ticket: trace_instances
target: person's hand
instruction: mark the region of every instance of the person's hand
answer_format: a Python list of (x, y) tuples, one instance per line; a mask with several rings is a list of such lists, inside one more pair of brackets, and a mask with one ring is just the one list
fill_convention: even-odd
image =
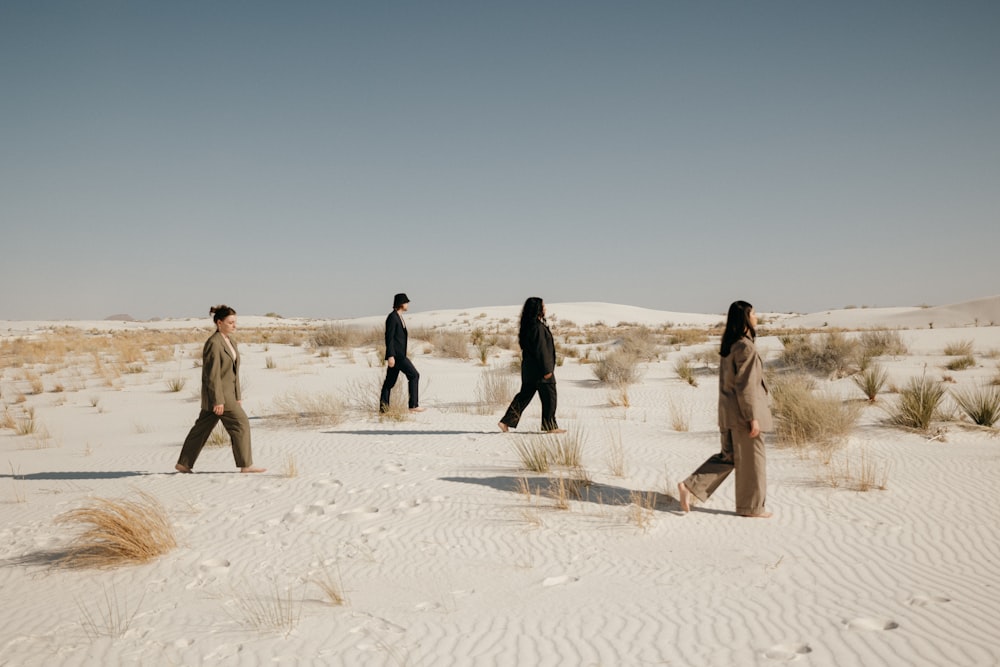
[(390, 368), (394, 367), (395, 363), (394, 357), (389, 357), (387, 360), (387, 364)]
[(751, 420), (750, 425), (750, 432), (749, 434), (752, 439), (760, 435), (761, 431), (760, 426), (758, 420), (754, 419), (756, 420)]
[(543, 379), (547, 379), (546, 380), (552, 377), (553, 375), (553, 373), (548, 373), (543, 376)]
[(222, 416), (224, 411), (224, 404), (218, 404), (213, 407), (213, 412), (218, 416)]

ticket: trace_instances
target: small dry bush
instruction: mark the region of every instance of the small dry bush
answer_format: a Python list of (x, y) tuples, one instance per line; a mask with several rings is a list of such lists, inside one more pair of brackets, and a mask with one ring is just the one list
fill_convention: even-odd
[(800, 448), (815, 446), (824, 447), (838, 443), (848, 436), (860, 416), (860, 405), (845, 402), (837, 397), (816, 392), (813, 388), (814, 384), (809, 378), (794, 375), (781, 377), (771, 388), (776, 424), (776, 435), (779, 441)]
[(56, 523), (85, 527), (83, 532), (75, 537), (64, 554), (58, 559), (58, 564), (67, 567), (87, 567), (104, 568), (146, 562), (167, 553), (177, 546), (172, 524), (165, 510), (158, 500), (148, 493), (140, 492), (138, 500), (94, 498), (90, 505), (70, 511), (55, 518)]
[(342, 574), (338, 565), (335, 573), (331, 573), (329, 567), (324, 564), (321, 570), (310, 577), (309, 581), (317, 586), (323, 593), (326, 600), (333, 606), (346, 606), (348, 603), (348, 599), (344, 590)]
[(887, 409), (890, 423), (898, 426), (924, 431), (928, 430), (932, 422), (937, 416), (940, 405), (945, 394), (945, 390), (941, 383), (924, 376), (911, 378), (906, 386), (900, 389), (896, 403)]
[(693, 408), (689, 401), (677, 398), (671, 395), (668, 399), (668, 406), (670, 417), (671, 428), (676, 431), (681, 432), (685, 432), (689, 431), (690, 427), (691, 416)]
[(780, 339), (784, 346), (781, 358), (782, 363), (787, 367), (808, 372), (840, 377), (846, 375), (856, 354), (857, 343), (836, 331), (814, 337), (809, 335), (783, 336)]
[(219, 448), (231, 445), (231, 438), (221, 422), (218, 422), (210, 434), (205, 446), (209, 448)]
[(437, 329), (433, 330), (424, 330), (414, 331), (414, 337), (428, 341), (433, 348), (435, 356), (465, 360), (470, 358), (469, 350), (470, 338), (466, 332), (462, 331)]
[(658, 493), (654, 491), (641, 492), (632, 490), (629, 495), (630, 502), (628, 509), (628, 517), (630, 522), (635, 523), (638, 528), (643, 532), (647, 532), (652, 525), (658, 500)]
[(409, 415), (407, 395), (407, 383), (405, 377), (401, 376), (390, 394), (390, 403), (385, 412), (380, 412), (380, 394), (385, 375), (385, 371), (378, 371), (363, 379), (352, 380), (349, 386), (346, 402), (349, 409), (368, 415), (378, 415), (380, 419), (387, 419), (393, 421), (405, 421)]
[(693, 345), (707, 342), (709, 339), (709, 332), (702, 329), (672, 329), (667, 332), (666, 339), (667, 344), (673, 346), (682, 346)]
[(972, 356), (974, 344), (972, 340), (968, 340), (957, 341), (949, 343), (944, 347), (944, 356)]
[(180, 392), (184, 387), (186, 383), (186, 379), (184, 377), (176, 376), (177, 377), (168, 378), (165, 382), (168, 391), (173, 393)]
[(622, 334), (619, 341), (618, 349), (635, 358), (642, 361), (652, 361), (658, 359), (659, 353), (655, 332), (644, 326), (635, 326), (627, 329)]
[(883, 490), (888, 489), (888, 480), (891, 469), (891, 462), (874, 458), (866, 446), (858, 452), (844, 452), (842, 456), (833, 459), (827, 466), (826, 482), (832, 487), (837, 488), (844, 486), (854, 491), (867, 492), (874, 489)]
[(608, 436), (609, 444), (607, 455), (607, 465), (612, 475), (618, 477), (624, 477), (626, 474), (626, 458), (620, 424), (616, 429), (609, 428)]
[(311, 345), (316, 348), (345, 348), (350, 349), (365, 346), (372, 341), (372, 335), (369, 329), (338, 323), (321, 326), (313, 332), (310, 338)]
[(875, 364), (866, 368), (856, 375), (852, 376), (853, 381), (865, 395), (870, 402), (875, 402), (877, 395), (883, 390), (888, 378), (888, 373), (881, 365)]
[(582, 473), (575, 476), (569, 475), (556, 475), (550, 478), (547, 494), (554, 502), (554, 506), (558, 509), (566, 510), (570, 509), (569, 500), (580, 500), (584, 498), (584, 491), (591, 485), (591, 481), (586, 476), (585, 471), (577, 470), (576, 473)]
[(698, 384), (695, 374), (695, 370), (690, 356), (685, 355), (677, 359), (674, 364), (674, 369), (680, 379), (697, 388)]
[(517, 377), (510, 372), (509, 367), (499, 366), (485, 369), (480, 373), (475, 392), (475, 397), (481, 414), (485, 414), (493, 411), (508, 404), (517, 391)]
[(128, 599), (118, 594), (116, 588), (112, 585), (110, 590), (106, 586), (103, 590), (103, 600), (98, 597), (95, 610), (81, 600), (77, 600), (77, 605), (81, 613), (81, 626), (89, 639), (94, 640), (104, 637), (115, 639), (123, 637), (130, 628), (141, 606), (143, 597), (130, 609)]
[(341, 398), (331, 393), (320, 392), (291, 391), (275, 398), (274, 403), (277, 418), (290, 420), (300, 424), (313, 425), (321, 424), (328, 425), (335, 425), (343, 422), (347, 416), (347, 407)]
[(858, 340), (860, 348), (859, 355), (863, 358), (873, 358), (883, 356), (900, 356), (908, 354), (908, 350), (898, 330), (877, 329), (862, 332)]
[(599, 382), (617, 386), (632, 384), (640, 379), (639, 358), (626, 350), (613, 350), (602, 357), (592, 365), (592, 371)]
[(976, 362), (974, 357), (970, 355), (964, 355), (951, 360), (944, 366), (949, 370), (955, 371), (962, 370), (975, 366)]
[(234, 620), (256, 631), (261, 635), (277, 633), (287, 636), (296, 628), (300, 619), (303, 600), (301, 596), (296, 596), (289, 585), (283, 592), (276, 582), (272, 582), (272, 588), (267, 595), (254, 595), (243, 590), (235, 591), (232, 603), (235, 608)]
[(512, 443), (522, 467), (530, 472), (545, 473), (551, 469), (551, 455), (545, 440), (529, 436), (516, 436)]
[(951, 391), (952, 397), (963, 413), (977, 425), (991, 427), (1000, 419), (1000, 387), (984, 385), (960, 391)]

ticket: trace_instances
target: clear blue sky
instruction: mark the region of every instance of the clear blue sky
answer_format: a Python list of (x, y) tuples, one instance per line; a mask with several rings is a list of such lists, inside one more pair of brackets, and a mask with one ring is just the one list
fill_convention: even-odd
[(206, 316), (211, 303), (226, 302), (242, 313), (346, 318), (387, 312), (396, 291), (409, 293), (414, 311), (522, 303), (531, 294), (558, 301), (606, 301), (669, 310), (722, 313), (734, 298), (748, 299), (763, 311), (815, 311), (831, 307), (942, 304), (1000, 293), (1000, 2), (839, 1), (455, 2), (2, 1), (0, 11), (0, 319)]

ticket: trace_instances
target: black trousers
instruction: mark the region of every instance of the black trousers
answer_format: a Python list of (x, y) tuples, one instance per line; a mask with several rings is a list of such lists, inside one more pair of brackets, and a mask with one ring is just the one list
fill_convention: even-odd
[(394, 366), (388, 368), (385, 380), (382, 386), (380, 397), (380, 412), (385, 412), (389, 406), (391, 390), (395, 385), (401, 372), (405, 375), (408, 381), (409, 402), (407, 407), (412, 408), (419, 407), (419, 373), (407, 357), (396, 357)]
[(516, 428), (523, 412), (537, 392), (541, 401), (542, 410), (541, 431), (557, 430), (558, 426), (555, 416), (557, 403), (557, 391), (555, 382), (533, 382), (522, 380), (521, 389), (512, 401), (503, 417), (500, 421), (511, 428)]

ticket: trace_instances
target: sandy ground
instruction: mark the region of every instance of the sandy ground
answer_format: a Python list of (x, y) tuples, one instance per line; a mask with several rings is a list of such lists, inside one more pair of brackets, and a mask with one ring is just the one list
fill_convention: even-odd
[[(199, 343), (178, 346), (173, 357), (108, 387), (87, 376), (86, 364), (58, 371), (78, 379), (70, 390), (29, 395), (19, 404), (20, 369), (6, 368), (0, 378), (0, 401), (13, 410), (31, 406), (47, 437), (1, 429), (0, 518), (0, 665), (770, 665), (1000, 665), (1000, 574), (996, 562), (1000, 547), (1000, 442), (995, 431), (948, 422), (929, 435), (890, 428), (879, 404), (867, 406), (855, 431), (829, 464), (774, 445), (768, 451), (770, 521), (735, 516), (731, 480), (705, 505), (683, 515), (672, 498), (661, 495), (654, 511), (637, 507), (633, 493), (666, 494), (718, 446), (715, 375), (706, 370), (693, 388), (678, 377), (673, 362), (681, 355), (718, 345), (714, 340), (644, 363), (642, 379), (629, 389), (629, 407), (612, 406), (613, 392), (596, 382), (592, 367), (570, 358), (557, 370), (560, 424), (584, 441), (584, 465), (593, 483), (585, 497), (560, 510), (548, 495), (549, 477), (523, 472), (513, 445), (535, 439), (541, 412), (534, 401), (516, 434), (501, 434), (495, 426), (503, 408), (481, 414), (474, 394), (483, 369), (477, 360), (442, 359), (411, 346), (427, 411), (396, 423), (353, 410), (341, 424), (291, 424), (274, 408), (277, 396), (322, 394), (367, 401), (383, 375), (372, 350), (334, 351), (326, 358), (302, 346), (241, 344), (246, 408), (252, 419), (255, 462), (270, 469), (264, 475), (239, 475), (227, 448), (206, 449), (191, 476), (172, 472), (182, 440), (197, 414)], [(882, 360), (897, 386), (913, 375), (953, 376), (951, 387), (972, 386), (996, 377), (1000, 334), (997, 298), (944, 308), (856, 309), (808, 315), (769, 315), (773, 326), (899, 327), (910, 354)], [(141, 491), (160, 499), (175, 527), (180, 546), (151, 563), (100, 570), (56, 568), (47, 557), (67, 544), (74, 530), (53, 519), (96, 498), (133, 498)], [(561, 322), (714, 325), (723, 316), (669, 313), (605, 304), (555, 304), (554, 333)], [(887, 472), (887, 489), (863, 492), (827, 483), (836, 469), (864, 456)], [(484, 311), (486, 321), (516, 328), (517, 307), (411, 314), (412, 326), (463, 326)], [(65, 325), (103, 329), (203, 327), (204, 321), (163, 323), (0, 323), (0, 335), (8, 338)], [(944, 371), (944, 345), (973, 340), (978, 363), (965, 371)], [(863, 398), (850, 379), (821, 380), (822, 389), (852, 401)], [(347, 604), (332, 604), (316, 581), (330, 578), (340, 586)], [(765, 335), (758, 344), (774, 360), (782, 343)], [(612, 472), (616, 442), (624, 453), (624, 475)], [(294, 619), (268, 625), (262, 617), (285, 609)], [(496, 349), (488, 364), (508, 365), (513, 353)], [(185, 377), (184, 390), (168, 392), (165, 380)], [(240, 317), (241, 328), (268, 324), (265, 318)], [(678, 413), (688, 418), (688, 431), (672, 427)], [(353, 322), (378, 326), (382, 315)], [(536, 496), (519, 491), (523, 478)]]

